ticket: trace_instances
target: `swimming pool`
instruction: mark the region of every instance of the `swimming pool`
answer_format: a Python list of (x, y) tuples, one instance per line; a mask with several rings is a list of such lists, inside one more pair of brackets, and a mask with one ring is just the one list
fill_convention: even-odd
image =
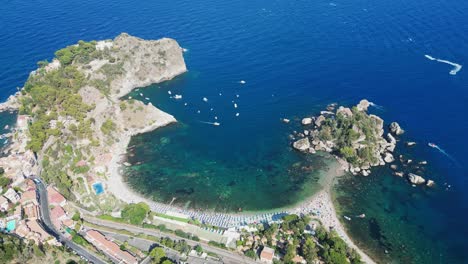
[(14, 230), (16, 227), (16, 221), (14, 220), (10, 220), (12, 221), (7, 222), (6, 229), (6, 231), (10, 232)]
[(99, 183), (94, 183), (92, 186), (97, 196), (98, 195), (99, 195), (103, 193), (104, 191), (104, 190), (103, 186), (101, 182), (97, 182)]

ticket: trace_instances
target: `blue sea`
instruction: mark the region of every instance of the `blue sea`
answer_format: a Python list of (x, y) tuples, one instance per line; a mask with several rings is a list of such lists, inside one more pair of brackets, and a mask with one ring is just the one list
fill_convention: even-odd
[[(131, 167), (127, 174), (141, 180), (129, 184), (136, 187), (150, 183), (142, 192), (164, 201), (179, 197), (176, 201), (188, 207), (213, 207), (217, 210), (268, 210), (293, 204), (314, 192), (328, 161), (298, 155), (290, 150), (288, 136), (302, 117), (317, 113), (331, 102), (352, 106), (365, 97), (380, 107), (371, 108), (371, 112), (380, 116), (387, 122), (398, 121), (406, 131), (400, 142), (399, 152), (418, 161), (427, 160), (429, 164), (422, 172), (425, 177), (436, 180), (436, 188), (414, 188), (402, 179), (392, 175), (388, 168), (381, 167), (368, 177), (343, 177), (335, 188), (335, 200), (340, 214), (350, 215), (366, 212), (366, 219), (344, 222), (351, 235), (369, 254), (385, 263), (468, 263), (468, 193), (468, 142), (465, 137), (468, 126), (467, 110), (468, 90), (468, 2), (459, 0), (395, 0), (317, 1), (313, 0), (191, 1), (184, 0), (136, 1), (105, 1), (10, 0), (0, 4), (0, 99), (4, 100), (22, 86), (38, 61), (52, 58), (55, 50), (80, 40), (109, 39), (123, 32), (147, 39), (170, 37), (175, 39), (188, 51), (184, 54), (189, 72), (169, 82), (144, 88), (140, 90), (155, 105), (172, 114), (180, 121), (178, 125), (134, 138), (131, 143), (134, 152), (129, 159), (141, 165)], [(464, 67), (455, 75), (450, 75), (451, 65), (427, 59), (426, 55), (460, 64)], [(169, 98), (168, 90), (184, 97), (178, 101)], [(418, 144), (410, 150), (404, 147), (404, 141), (414, 141)], [(428, 142), (437, 143), (444, 152), (426, 146)], [(215, 115), (221, 126), (214, 126), (201, 122), (215, 122)], [(291, 125), (280, 122), (281, 118), (291, 118)]]

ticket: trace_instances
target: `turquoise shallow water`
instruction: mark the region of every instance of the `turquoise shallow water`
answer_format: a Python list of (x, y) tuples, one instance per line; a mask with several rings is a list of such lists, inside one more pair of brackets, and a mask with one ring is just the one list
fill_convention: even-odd
[[(176, 198), (173, 204), (186, 208), (222, 211), (266, 211), (292, 205), (310, 196), (321, 187), (318, 182), (328, 167), (326, 161), (317, 156), (306, 156), (292, 150), (286, 140), (278, 139), (285, 144), (281, 146), (273, 139), (267, 137), (247, 146), (246, 148), (226, 143), (224, 147), (228, 148), (227, 153), (220, 153), (217, 146), (205, 144), (204, 137), (226, 137), (225, 141), (229, 141), (230, 137), (222, 132), (223, 127), (212, 127), (210, 132), (196, 124), (185, 124), (181, 123), (160, 129), (156, 132), (134, 137), (130, 143), (128, 162), (135, 164), (126, 170), (126, 180), (133, 188), (157, 201), (169, 203), (172, 199)], [(202, 132), (206, 135), (195, 135)], [(217, 140), (214, 144), (221, 143)]]

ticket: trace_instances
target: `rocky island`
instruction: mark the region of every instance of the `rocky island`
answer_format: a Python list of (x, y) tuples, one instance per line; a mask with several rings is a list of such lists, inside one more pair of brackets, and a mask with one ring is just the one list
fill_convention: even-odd
[[(314, 153), (317, 151), (324, 151), (332, 154), (341, 164), (344, 170), (356, 175), (368, 176), (371, 172), (372, 167), (395, 163), (394, 153), (397, 143), (397, 137), (402, 135), (405, 131), (400, 126), (397, 122), (392, 122), (388, 127), (388, 132), (385, 134), (384, 122), (380, 117), (367, 113), (368, 109), (371, 104), (368, 100), (363, 99), (355, 106), (351, 108), (341, 106), (337, 108), (337, 104), (332, 104), (328, 105), (326, 111), (321, 111), (320, 115), (315, 117), (304, 117), (301, 122), (304, 128), (303, 132), (291, 136), (291, 138), (296, 139), (293, 143), (293, 147), (298, 150), (303, 152)], [(429, 187), (435, 185), (431, 179), (427, 181), (422, 177), (413, 173), (408, 173), (407, 178), (410, 183), (417, 185), (426, 183)], [(403, 177), (405, 173), (396, 171), (397, 165), (392, 164), (391, 168), (395, 170), (394, 175)], [(408, 164), (412, 162), (411, 160), (405, 160), (401, 154), (399, 155), (400, 162)], [(413, 146), (416, 143), (412, 142), (406, 146)], [(419, 163), (421, 166), (427, 164), (424, 161)]]

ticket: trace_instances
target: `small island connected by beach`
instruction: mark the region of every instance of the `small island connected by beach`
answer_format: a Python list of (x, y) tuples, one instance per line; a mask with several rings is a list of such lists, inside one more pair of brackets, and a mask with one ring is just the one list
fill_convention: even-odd
[[(404, 177), (404, 173), (398, 170), (398, 166), (394, 164), (395, 159), (393, 154), (396, 148), (397, 142), (397, 138), (405, 132), (397, 122), (390, 123), (388, 127), (388, 131), (385, 136), (384, 122), (381, 118), (373, 114), (367, 112), (371, 104), (368, 100), (364, 99), (355, 106), (351, 108), (340, 106), (336, 109), (337, 104), (335, 103), (328, 105), (326, 110), (320, 112), (319, 116), (303, 118), (301, 122), (305, 129), (301, 132), (290, 136), (293, 139), (300, 138), (293, 142), (293, 147), (297, 150), (313, 154), (319, 151), (331, 153), (338, 161), (342, 166), (343, 170), (356, 175), (370, 176), (372, 167), (390, 164), (395, 176)], [(411, 184), (416, 185), (426, 184), (426, 186), (431, 187), (435, 184), (433, 180), (427, 180), (415, 173), (410, 172), (405, 175)], [(414, 162), (410, 159), (406, 159), (400, 154), (399, 161), (406, 166)], [(428, 163), (425, 161), (419, 161), (415, 169), (419, 169)], [(407, 142), (405, 146), (409, 147), (413, 146), (416, 142)]]
[[(127, 263), (134, 263), (142, 258), (135, 253), (129, 254), (122, 245), (117, 253), (102, 248), (95, 241), (102, 238), (91, 226), (98, 230), (103, 221), (130, 224), (145, 228), (171, 232), (185, 239), (204, 242), (231, 254), (235, 262), (239, 254), (269, 262), (294, 263), (321, 261), (328, 263), (373, 263), (375, 262), (356, 246), (346, 233), (334, 209), (330, 194), (334, 178), (347, 172), (368, 176), (372, 167), (394, 162), (393, 152), (399, 135), (404, 132), (397, 123), (391, 123), (385, 139), (383, 119), (366, 112), (370, 104), (366, 99), (352, 109), (331, 104), (316, 117), (306, 117), (300, 122), (304, 130), (291, 135), (293, 148), (306, 153), (329, 152), (338, 160), (337, 166), (331, 167), (323, 185), (324, 189), (298, 205), (278, 213), (223, 213), (193, 211), (151, 201), (128, 187), (122, 177), (122, 167), (129, 166), (124, 159), (131, 137), (177, 122), (173, 116), (158, 109), (150, 103), (133, 99), (127, 94), (136, 89), (169, 80), (187, 71), (183, 56), (183, 50), (174, 39), (143, 40), (124, 33), (112, 40), (83, 42), (58, 50), (51, 62), (38, 62), (39, 68), (31, 73), (24, 87), (0, 106), (0, 110), (18, 113), (16, 125), (7, 136), (11, 138), (10, 144), (3, 150), (4, 154), (0, 159), (1, 177), (5, 179), (2, 193), (6, 202), (6, 221), (14, 226), (9, 231), (42, 244), (60, 245), (59, 241), (34, 223), (40, 217), (32, 211), (40, 205), (33, 201), (37, 191), (34, 185), (43, 182), (48, 185), (54, 228), (74, 242), (79, 241), (93, 253), (113, 260), (113, 254), (119, 254), (118, 260)], [(432, 186), (434, 182), (412, 173), (406, 176), (411, 183)], [(17, 208), (26, 212), (25, 217), (16, 214)], [(395, 175), (404, 177), (395, 166)]]

